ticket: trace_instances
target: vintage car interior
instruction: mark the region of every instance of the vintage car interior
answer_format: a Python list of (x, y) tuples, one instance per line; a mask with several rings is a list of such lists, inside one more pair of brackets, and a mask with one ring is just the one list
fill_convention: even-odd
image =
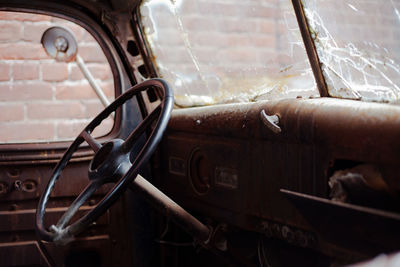
[(396, 266), (400, 249), (400, 181), (400, 106), (400, 1), (270, 0), (266, 1), (218, 0), (67, 0), (0, 0), (0, 266), (344, 266), (371, 261), (368, 266)]

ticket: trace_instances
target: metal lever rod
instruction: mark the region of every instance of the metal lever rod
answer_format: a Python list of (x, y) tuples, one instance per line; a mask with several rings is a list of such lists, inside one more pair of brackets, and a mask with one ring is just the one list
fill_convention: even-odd
[(176, 223), (180, 226), (195, 239), (201, 242), (206, 243), (208, 242), (211, 236), (212, 231), (206, 226), (199, 221), (163, 193), (141, 176), (139, 174), (132, 183), (130, 187), (133, 191), (139, 193), (152, 205), (159, 211), (166, 216)]
[(86, 66), (83, 60), (79, 55), (80, 54), (76, 54), (76, 56), (75, 60), (77, 64), (93, 89), (98, 96), (105, 108), (106, 107), (111, 103), (109, 101), (100, 87), (95, 80), (93, 76), (89, 70)]

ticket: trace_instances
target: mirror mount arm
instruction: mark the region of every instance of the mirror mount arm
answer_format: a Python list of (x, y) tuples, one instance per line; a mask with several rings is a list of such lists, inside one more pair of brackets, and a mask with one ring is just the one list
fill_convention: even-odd
[(103, 91), (96, 81), (83, 60), (78, 53), (78, 44), (72, 32), (64, 28), (60, 27), (51, 27), (44, 32), (41, 39), (41, 42), (47, 54), (51, 57), (60, 62), (70, 62), (75, 61), (78, 66), (89, 83), (94, 91), (97, 95), (104, 106), (107, 107), (110, 103)]
[(97, 95), (104, 106), (105, 107), (107, 107), (110, 103), (100, 86), (98, 85), (93, 76), (82, 59), (79, 54), (76, 54), (75, 60), (78, 66), (93, 89)]

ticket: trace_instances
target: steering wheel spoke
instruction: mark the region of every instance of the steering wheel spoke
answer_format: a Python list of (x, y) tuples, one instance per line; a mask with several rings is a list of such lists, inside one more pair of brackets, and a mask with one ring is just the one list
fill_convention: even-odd
[(127, 152), (132, 149), (132, 148), (135, 143), (141, 136), (145, 131), (158, 117), (161, 111), (161, 105), (158, 105), (140, 124), (126, 139), (123, 145), (123, 149)]
[(102, 146), (99, 142), (85, 130), (83, 130), (80, 135), (89, 145), (92, 148), (94, 152), (97, 152)]
[(58, 229), (63, 229), (69, 222), (83, 204), (94, 194), (96, 190), (102, 186), (102, 185), (103, 184), (98, 181), (91, 181), (86, 187), (73, 202), (68, 209), (59, 220), (56, 225), (57, 230)]

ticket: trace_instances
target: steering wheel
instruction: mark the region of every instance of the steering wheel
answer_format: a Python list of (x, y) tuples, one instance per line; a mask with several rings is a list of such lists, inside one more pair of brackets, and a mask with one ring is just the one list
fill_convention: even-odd
[[(66, 244), (74, 239), (74, 237), (85, 229), (108, 209), (128, 187), (138, 174), (141, 167), (146, 164), (162, 137), (168, 123), (173, 105), (173, 93), (166, 81), (159, 79), (150, 79), (134, 86), (121, 95), (90, 122), (72, 143), (56, 166), (46, 187), (39, 201), (36, 213), (36, 230), (41, 240), (62, 244)], [(86, 187), (72, 203), (55, 225), (50, 226), (49, 231), (44, 227), (44, 216), (49, 197), (58, 179), (74, 153), (85, 140), (95, 153), (89, 165), (88, 177), (90, 181)], [(125, 140), (119, 139), (113, 139), (101, 145), (91, 134), (96, 127), (113, 112), (127, 101), (148, 88), (155, 88), (162, 93), (161, 103), (135, 128)], [(116, 183), (97, 205), (87, 213), (72, 224), (68, 225), (71, 219), (82, 205), (104, 184), (112, 182)], [(129, 159), (132, 149), (145, 132), (156, 120), (155, 125), (151, 133), (146, 136), (146, 141), (135, 158)]]

